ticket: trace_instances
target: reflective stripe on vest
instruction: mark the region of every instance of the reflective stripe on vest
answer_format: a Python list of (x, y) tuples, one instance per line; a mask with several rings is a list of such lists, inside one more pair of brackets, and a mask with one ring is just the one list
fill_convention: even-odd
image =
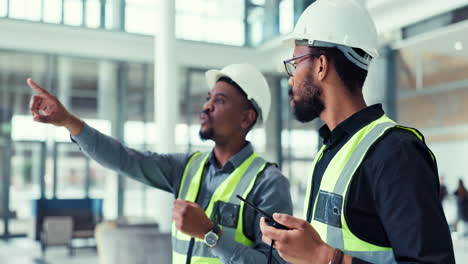
[[(244, 235), (243, 230), (243, 212), (244, 204), (239, 201), (236, 197), (237, 194), (247, 197), (254, 185), (257, 175), (264, 170), (267, 164), (265, 160), (253, 153), (220, 184), (213, 194), (208, 205), (204, 211), (211, 219), (213, 216), (214, 205), (218, 201), (234, 204), (239, 206), (239, 210), (237, 224), (236, 228), (230, 228), (222, 225), (223, 235), (240, 243), (247, 246), (253, 246), (253, 242)], [(196, 201), (202, 181), (204, 168), (210, 154), (195, 153), (186, 165), (179, 189), (178, 198), (192, 202)], [(173, 264), (179, 264), (186, 263), (187, 259), (187, 255), (190, 245), (191, 237), (177, 230), (173, 221), (172, 228)], [(204, 263), (208, 264), (221, 263), (211, 252), (211, 249), (200, 239), (194, 239), (190, 263)]]
[[(353, 176), (359, 167), (370, 148), (385, 134), (388, 129), (395, 128), (405, 129), (412, 132), (422, 141), (424, 141), (423, 137), (417, 130), (399, 126), (385, 115), (363, 128), (353, 135), (331, 160), (324, 173), (316, 199), (313, 207), (311, 224), (317, 231), (323, 240), (333, 247), (342, 249), (345, 253), (350, 255), (372, 263), (396, 263), (392, 249), (388, 247), (382, 247), (368, 243), (360, 239), (352, 233), (348, 226), (344, 216), (344, 212), (347, 202), (349, 186)], [(305, 209), (305, 219), (307, 216), (307, 209), (309, 206), (313, 171), (309, 179), (304, 207)], [(325, 147), (324, 145), (317, 154), (313, 164), (313, 169), (322, 157)]]

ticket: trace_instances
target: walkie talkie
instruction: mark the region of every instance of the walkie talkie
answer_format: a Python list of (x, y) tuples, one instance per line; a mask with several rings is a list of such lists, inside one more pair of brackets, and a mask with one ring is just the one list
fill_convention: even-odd
[(243, 202), (251, 207), (264, 216), (267, 224), (278, 229), (290, 230), (287, 227), (280, 224), (275, 221), (271, 215), (265, 212), (254, 205), (243, 198), (239, 195), (236, 195), (237, 198), (243, 201)]

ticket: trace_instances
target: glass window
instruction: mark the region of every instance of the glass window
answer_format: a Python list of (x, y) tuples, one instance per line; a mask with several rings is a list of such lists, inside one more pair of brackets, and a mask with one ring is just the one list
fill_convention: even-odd
[(294, 207), (294, 211), (293, 214), (298, 217), (302, 217), (304, 209), (303, 206), (309, 177), (312, 172), (312, 168), (313, 156), (311, 156), (310, 159), (304, 160), (289, 160), (284, 162), (282, 168), (283, 173), (288, 176), (290, 183), (290, 187), (291, 195)]
[(263, 7), (255, 7), (253, 8), (249, 8), (248, 21), (250, 28), (250, 38), (251, 44), (255, 46), (256, 45), (260, 44), (263, 40), (264, 36), (263, 35), (264, 13), (265, 11)]
[(86, 0), (86, 25), (87, 27), (96, 28), (100, 27), (101, 13), (101, 0)]
[(188, 86), (183, 87), (185, 88), (182, 94), (186, 96), (181, 96), (181, 122), (187, 126), (179, 128), (180, 133), (183, 133), (180, 138), (188, 139), (186, 151), (190, 152), (197, 151), (210, 151), (213, 145), (213, 141), (202, 141), (199, 136), (200, 125), (199, 116), (206, 98), (209, 89), (206, 83), (205, 76), (205, 71), (201, 69), (199, 70), (194, 69), (187, 72), (186, 77), (189, 79), (185, 82)]
[(85, 185), (87, 173), (87, 159), (82, 152), (78, 149), (76, 145), (72, 143), (57, 143), (57, 175), (57, 198), (84, 198), (86, 194), (85, 191)]
[(62, 0), (47, 0), (46, 5), (44, 9), (44, 16), (43, 18), (44, 22), (53, 23), (61, 23), (62, 15)]
[(203, 34), (202, 30), (194, 30), (195, 28), (199, 29), (204, 28), (204, 19), (201, 17), (197, 15), (187, 14), (183, 15), (178, 15), (177, 18), (176, 35), (181, 37), (181, 38), (199, 41), (203, 41)]
[(219, 18), (215, 18), (211, 19), (205, 19), (205, 27), (211, 29), (205, 31), (205, 35), (203, 40), (209, 42), (226, 44), (235, 45), (239, 46), (244, 45), (245, 41), (244, 30), (244, 24), (237, 20), (230, 20), (220, 21)]
[(265, 0), (250, 0), (251, 3), (255, 5), (264, 5), (265, 4)]
[(10, 0), (10, 17), (12, 18), (21, 19), (25, 19), (30, 20), (39, 21), (41, 17), (41, 0)]
[(90, 179), (90, 185), (89, 196), (92, 198), (102, 198), (104, 197), (105, 187), (105, 178), (108, 177), (112, 177), (109, 170), (100, 165), (96, 162), (92, 160), (90, 160), (90, 173), (89, 171)]
[(13, 234), (27, 234), (32, 224), (32, 200), (40, 198), (40, 182), (42, 163), (43, 159), (42, 154), (42, 147), (46, 147), (39, 142), (15, 142), (13, 145), (13, 155), (11, 159), (10, 206), (11, 215), (10, 222), (10, 232)]
[(140, 33), (144, 34), (153, 35), (158, 31), (157, 26), (158, 19), (157, 15), (159, 7), (159, 0), (126, 0), (125, 13), (125, 27), (126, 31), (134, 33)]
[[(153, 74), (153, 68), (146, 64), (132, 63), (126, 64), (127, 74), (127, 81), (128, 87), (126, 100), (128, 115), (128, 120), (125, 124), (124, 129), (125, 143), (131, 147), (139, 151), (146, 151), (154, 149), (154, 145), (158, 140), (155, 136), (155, 125), (153, 121), (154, 103)], [(124, 211), (125, 218), (142, 218), (148, 216), (148, 210), (151, 210), (152, 206), (148, 206), (147, 194), (147, 190), (153, 188), (142, 183), (127, 177), (125, 180)]]
[(3, 17), (7, 15), (7, 0), (0, 0), (0, 16)]
[(128, 120), (137, 120), (147, 122), (153, 120), (154, 104), (154, 92), (152, 80), (153, 72), (151, 72), (152, 68), (151, 68), (146, 64), (128, 63), (128, 91), (127, 100)]
[(77, 26), (82, 24), (83, 10), (83, 4), (81, 0), (66, 0), (64, 3), (64, 24)]
[(282, 0), (279, 5), (279, 14), (280, 30), (279, 30), (281, 34), (286, 34), (292, 32), (292, 31), (294, 27), (294, 1), (292, 0)]
[(250, 44), (254, 46), (258, 45), (274, 37), (279, 34), (286, 34), (292, 31), (294, 26), (294, 0), (280, 0), (277, 6), (272, 2), (267, 2), (263, 0), (258, 1), (251, 1), (253, 5), (249, 5), (247, 12), (247, 21), (249, 29), (249, 36)]
[(106, 11), (105, 22), (105, 28), (110, 29), (112, 29), (111, 30), (115, 28), (115, 25), (112, 24), (114, 23), (113, 18), (114, 13), (113, 10), (113, 5), (112, 1), (106, 1), (106, 6), (105, 13)]
[[(97, 96), (98, 92), (99, 70), (98, 66), (99, 62), (94, 60), (77, 58), (62, 58), (62, 63), (58, 69), (57, 77), (60, 84), (59, 90), (61, 94), (69, 96), (69, 109), (82, 118), (98, 118), (98, 103)], [(102, 78), (106, 78), (104, 75)]]
[(183, 39), (212, 42), (233, 45), (243, 45), (245, 41), (244, 31), (244, 0), (202, 0), (186, 1), (178, 0), (176, 3), (176, 37)]
[(23, 114), (27, 115), (29, 112), (26, 106), (28, 105), (31, 93), (32, 93), (31, 89), (26, 85), (25, 80), (29, 77), (31, 77), (39, 83), (45, 83), (47, 76), (46, 72), (48, 60), (47, 61), (47, 56), (34, 54), (5, 51), (0, 51), (0, 70), (2, 74), (0, 77), (2, 81), (0, 85), (6, 88), (2, 90), (3, 93), (7, 92), (9, 94), (2, 94), (2, 98), (9, 98), (9, 100), (0, 100), (0, 103), (5, 101), (6, 105), (5, 108), (13, 110), (13, 115)]

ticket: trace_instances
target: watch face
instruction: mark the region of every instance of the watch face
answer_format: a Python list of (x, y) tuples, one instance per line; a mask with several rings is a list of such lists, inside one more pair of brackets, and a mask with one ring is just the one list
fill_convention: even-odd
[(211, 247), (214, 247), (216, 244), (219, 238), (217, 234), (211, 231), (206, 234), (204, 239), (206, 244)]

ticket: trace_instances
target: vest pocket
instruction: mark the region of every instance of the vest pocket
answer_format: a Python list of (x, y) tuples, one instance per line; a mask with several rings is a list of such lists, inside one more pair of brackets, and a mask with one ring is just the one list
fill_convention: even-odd
[(343, 197), (340, 195), (320, 190), (318, 195), (316, 208), (314, 215), (314, 220), (321, 222), (325, 224), (340, 228), (341, 228), (341, 216)]
[(212, 219), (214, 222), (226, 227), (235, 228), (237, 227), (239, 212), (240, 205), (220, 201), (216, 201), (214, 208)]

